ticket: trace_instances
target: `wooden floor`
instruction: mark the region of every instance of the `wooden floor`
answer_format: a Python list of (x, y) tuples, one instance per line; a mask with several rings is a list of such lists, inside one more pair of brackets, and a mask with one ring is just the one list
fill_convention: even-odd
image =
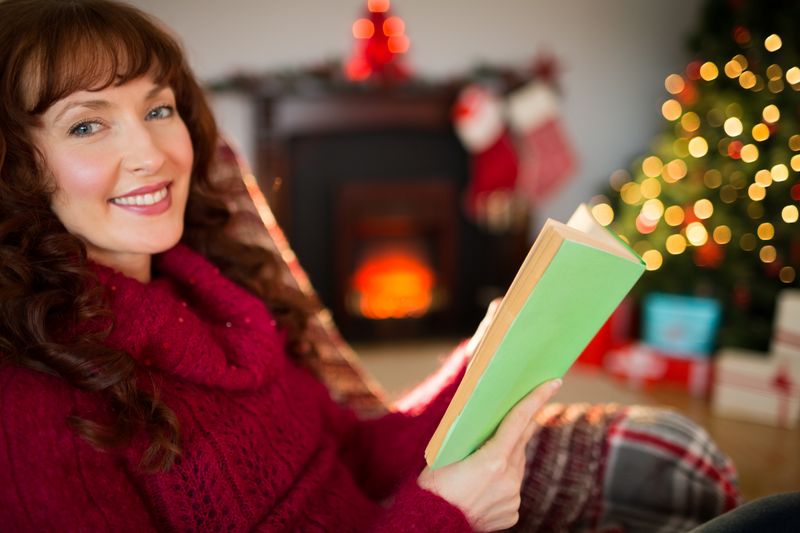
[[(719, 418), (711, 414), (707, 400), (693, 397), (676, 388), (660, 387), (643, 390), (634, 390), (599, 371), (576, 366), (566, 377), (562, 388), (554, 400), (562, 402), (614, 402), (624, 404), (662, 405), (674, 408), (706, 428), (720, 446), (733, 460), (739, 472), (742, 493), (747, 500), (779, 492), (800, 490), (800, 429), (787, 430), (741, 421)], [(390, 398), (397, 398), (438, 367), (440, 361), (458, 341), (450, 339), (444, 339), (412, 343), (366, 344), (354, 346), (368, 371), (382, 384)]]

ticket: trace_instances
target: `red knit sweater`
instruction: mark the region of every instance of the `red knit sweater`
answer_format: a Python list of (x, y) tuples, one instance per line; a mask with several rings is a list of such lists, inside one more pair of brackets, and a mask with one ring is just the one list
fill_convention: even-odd
[(463, 513), (442, 499), (420, 487), (414, 482), (423, 465), (423, 451), (463, 372), (463, 355), (455, 354), (435, 379), (442, 380), (441, 392), (414, 412), (396, 413), (365, 422), (331, 400), (326, 389), (306, 371), (286, 359), (281, 333), (263, 303), (224, 277), (201, 256), (180, 244), (154, 260), (154, 280), (146, 285), (104, 267), (95, 266), (102, 283), (110, 287), (116, 323), (107, 344), (127, 350), (141, 365), (141, 379), (157, 386), (165, 403), (176, 412), (180, 424), (183, 453), (167, 473), (143, 474), (136, 467), (146, 441), (140, 438), (120, 452), (98, 451), (67, 428), (66, 419), (71, 414), (94, 420), (108, 419), (106, 401), (98, 394), (79, 392), (57, 377), (17, 367), (0, 367), (0, 528), (4, 531), (377, 531), (470, 531)]

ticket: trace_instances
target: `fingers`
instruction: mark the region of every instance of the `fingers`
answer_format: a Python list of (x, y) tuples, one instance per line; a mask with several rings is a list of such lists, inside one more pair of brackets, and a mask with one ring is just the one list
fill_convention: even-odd
[(535, 414), (549, 399), (560, 388), (561, 380), (557, 379), (546, 382), (537, 387), (519, 402), (515, 406), (505, 417), (493, 438), (489, 441), (489, 445), (497, 449), (493, 450), (504, 455), (510, 455), (521, 440), (525, 440), (526, 433), (529, 439), (535, 427), (529, 427)]

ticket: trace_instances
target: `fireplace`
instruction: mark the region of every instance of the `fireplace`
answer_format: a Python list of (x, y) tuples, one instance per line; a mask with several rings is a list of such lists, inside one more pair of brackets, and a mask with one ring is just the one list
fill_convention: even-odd
[(468, 157), (451, 128), (450, 109), (456, 93), (445, 86), (421, 89), (344, 90), (311, 93), (277, 92), (257, 96), (257, 174), (276, 216), (323, 303), (333, 311), (335, 320), (348, 339), (387, 338), (414, 335), (465, 335), (476, 326), (489, 300), (503, 293), (528, 249), (525, 231), (496, 235), (482, 231), (463, 216), (459, 203), (468, 178)]

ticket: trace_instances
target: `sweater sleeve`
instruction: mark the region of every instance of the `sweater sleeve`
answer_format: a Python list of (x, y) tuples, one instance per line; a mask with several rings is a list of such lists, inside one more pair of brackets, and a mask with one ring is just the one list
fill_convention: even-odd
[(390, 500), (388, 505), (372, 524), (370, 528), (370, 533), (420, 533), (424, 532), (439, 533), (469, 533), (473, 532), (465, 515), (457, 508), (437, 495), (419, 487), (414, 479), (409, 479), (403, 483)]
[(333, 413), (335, 428), (341, 435), (341, 455), (364, 492), (375, 500), (382, 500), (397, 491), (403, 481), (417, 476), (425, 466), (424, 449), (440, 421), (465, 371), (467, 355), (463, 342), (448, 358), (438, 371), (395, 405), (397, 410), (375, 419), (359, 420), (351, 410), (339, 408)]
[(75, 394), (54, 378), (24, 369), (4, 368), (0, 370), (0, 503), (0, 522), (2, 529), (10, 531), (76, 531), (155, 531), (154, 521), (136, 489), (126, 475), (124, 465), (109, 454), (97, 451), (70, 430), (66, 423), (67, 416), (73, 413), (76, 403)]

